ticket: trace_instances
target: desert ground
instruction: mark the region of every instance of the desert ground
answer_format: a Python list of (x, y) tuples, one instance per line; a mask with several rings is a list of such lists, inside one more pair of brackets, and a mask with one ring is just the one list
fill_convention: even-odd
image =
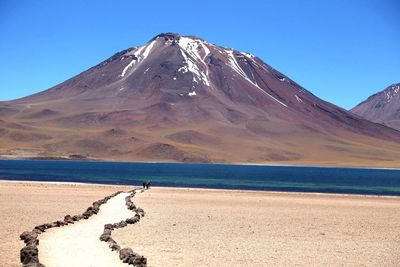
[[(283, 193), (267, 192), (171, 188), (153, 188), (134, 197), (135, 204), (145, 210), (146, 214), (139, 223), (113, 231), (113, 237), (122, 247), (129, 246), (136, 252), (147, 257), (149, 266), (397, 266), (400, 261), (400, 198), (319, 194)], [(16, 182), (2, 181), (0, 185), (0, 223), (2, 227), (0, 249), (2, 266), (19, 266), (19, 251), (24, 243), (18, 239), (21, 232), (32, 229), (35, 225), (60, 219), (65, 215), (81, 213), (94, 201), (120, 190), (131, 190), (131, 187), (92, 185)]]

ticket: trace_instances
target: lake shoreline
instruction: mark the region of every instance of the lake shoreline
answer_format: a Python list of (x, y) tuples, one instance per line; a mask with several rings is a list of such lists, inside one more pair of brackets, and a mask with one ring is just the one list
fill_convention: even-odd
[(139, 163), (162, 164), (187, 164), (210, 165), (237, 166), (251, 166), (274, 167), (287, 167), (310, 168), (327, 168), (350, 169), (380, 170), (400, 170), (400, 167), (384, 167), (366, 166), (354, 164), (341, 164), (337, 163), (327, 164), (289, 164), (277, 163), (271, 162), (270, 164), (262, 163), (251, 163), (241, 162), (225, 163), (213, 162), (209, 163), (199, 162), (185, 162), (163, 161), (120, 161), (107, 159), (89, 158), (85, 158), (77, 159), (65, 157), (9, 157), (0, 157), (0, 161), (5, 160), (21, 161), (21, 160), (44, 161), (55, 161), (60, 162), (64, 161), (69, 162), (92, 162), (115, 163)]
[[(160, 186), (151, 186), (154, 188), (169, 190), (189, 190), (209, 192), (240, 193), (266, 193), (275, 194), (304, 195), (309, 195), (338, 197), (343, 196), (343, 197), (378, 198), (389, 198), (400, 199), (400, 196), (392, 195), (359, 194), (334, 193), (316, 192), (289, 191), (258, 190), (250, 189), (237, 189), (215, 188), (186, 187)], [(46, 181), (15, 180), (11, 179), (0, 179), (0, 183), (14, 183), (24, 185), (24, 184), (49, 185), (69, 186), (74, 187), (78, 186), (87, 187), (119, 188), (124, 189), (128, 187), (136, 188), (141, 185), (131, 185), (113, 184), (109, 184), (85, 182), (68, 182)]]

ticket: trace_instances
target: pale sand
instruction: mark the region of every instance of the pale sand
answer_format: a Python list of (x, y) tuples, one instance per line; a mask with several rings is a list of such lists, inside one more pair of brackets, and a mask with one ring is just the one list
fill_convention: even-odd
[[(153, 188), (141, 194), (137, 194), (132, 201), (145, 210), (146, 216), (138, 223), (113, 232), (113, 237), (122, 247), (127, 246), (148, 258), (149, 266), (399, 266), (400, 258), (400, 198), (283, 193), (189, 189)], [(125, 187), (43, 184), (5, 182), (0, 184), (0, 212), (1, 238), (6, 241), (0, 244), (1, 266), (19, 266), (19, 251), (23, 244), (18, 237), (20, 233), (42, 223), (60, 219), (66, 214), (80, 214), (94, 201), (120, 190), (131, 190)]]
[(146, 211), (146, 216), (137, 225), (119, 230), (113, 234), (113, 238), (122, 245), (131, 247), (140, 254), (148, 257), (148, 266), (400, 266), (400, 198), (281, 193), (189, 189), (153, 188), (135, 197), (133, 202)]
[(131, 193), (122, 193), (111, 199), (106, 203), (102, 205), (98, 214), (91, 217), (87, 220), (82, 220), (72, 225), (60, 228), (52, 228), (40, 236), (39, 251), (40, 262), (46, 266), (69, 267), (95, 266), (98, 267), (108, 267), (112, 266), (119, 267), (124, 267), (128, 266), (119, 260), (119, 256), (117, 252), (111, 250), (106, 242), (102, 242), (98, 239), (103, 232), (105, 224), (118, 222), (133, 217), (134, 213), (128, 209), (125, 203), (125, 198)]

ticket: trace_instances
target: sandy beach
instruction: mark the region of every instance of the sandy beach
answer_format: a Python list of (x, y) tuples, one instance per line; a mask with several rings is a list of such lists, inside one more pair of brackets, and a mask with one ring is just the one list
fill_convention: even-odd
[[(153, 188), (148, 191), (136, 195), (133, 200), (136, 205), (144, 209), (146, 214), (139, 223), (114, 231), (113, 238), (123, 247), (127, 246), (147, 258), (149, 266), (326, 266), (397, 266), (400, 261), (400, 198), (384, 197), (287, 193), (169, 188)], [(14, 182), (0, 182), (0, 224), (2, 225), (0, 251), (3, 266), (19, 266), (19, 251), (24, 244), (19, 239), (19, 234), (26, 230), (31, 230), (35, 225), (63, 218), (67, 214), (81, 213), (94, 201), (120, 190), (131, 190), (131, 187), (91, 185)]]

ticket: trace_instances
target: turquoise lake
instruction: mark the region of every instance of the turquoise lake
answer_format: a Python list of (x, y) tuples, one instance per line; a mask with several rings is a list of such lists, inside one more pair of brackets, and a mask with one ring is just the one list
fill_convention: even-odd
[(164, 163), (132, 163), (110, 162), (74, 161), (30, 160), (0, 160), (0, 179), (36, 181), (73, 182), (130, 185), (141, 185), (143, 181), (150, 180), (153, 186), (191, 187), (200, 188), (260, 190), (304, 192), (336, 193), (357, 194), (386, 195), (400, 196), (400, 170), (385, 169), (310, 167), (274, 166), (242, 165), (208, 164)]

